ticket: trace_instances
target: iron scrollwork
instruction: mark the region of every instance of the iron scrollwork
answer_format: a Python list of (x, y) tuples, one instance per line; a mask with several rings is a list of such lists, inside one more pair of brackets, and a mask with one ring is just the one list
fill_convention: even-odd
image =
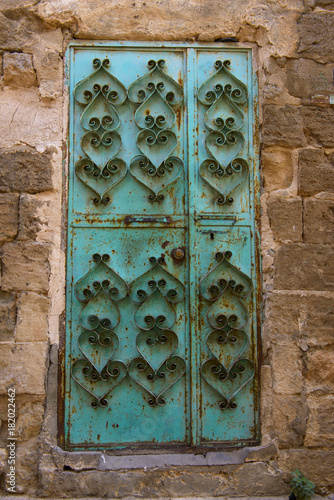
[(204, 115), (204, 123), (209, 132), (206, 137), (205, 146), (211, 157), (203, 161), (200, 166), (200, 177), (219, 195), (216, 201), (218, 205), (232, 204), (234, 200), (230, 194), (245, 181), (249, 174), (248, 162), (239, 156), (245, 144), (244, 136), (240, 130), (244, 124), (244, 114), (240, 106), (246, 103), (248, 98), (247, 87), (230, 72), (230, 60), (218, 61), (214, 64), (216, 71), (203, 83), (198, 92), (198, 99), (201, 104), (209, 107)]
[(129, 376), (149, 394), (148, 403), (151, 407), (165, 405), (165, 392), (180, 379), (185, 372), (185, 362), (181, 357), (174, 354), (178, 346), (178, 337), (171, 329), (177, 320), (173, 305), (183, 300), (185, 293), (185, 289), (181, 282), (162, 267), (164, 263), (164, 258), (150, 257), (149, 261), (153, 267), (137, 279), (130, 285), (129, 292), (130, 298), (139, 305), (135, 315), (135, 322), (140, 331), (136, 339), (136, 345), (140, 356), (132, 360), (129, 365)]
[(74, 98), (78, 104), (85, 107), (80, 117), (81, 125), (85, 132), (80, 141), (81, 147), (86, 156), (78, 160), (75, 165), (76, 176), (95, 193), (93, 200), (94, 205), (111, 203), (110, 192), (125, 176), (127, 171), (125, 162), (117, 156), (121, 148), (121, 138), (117, 130), (120, 125), (120, 119), (115, 107), (122, 105), (125, 101), (127, 94), (124, 85), (109, 72), (110, 62), (107, 57), (102, 61), (96, 57), (93, 61), (94, 72), (79, 82), (74, 89)]
[(165, 60), (155, 61), (151, 59), (148, 63), (148, 73), (131, 84), (128, 90), (128, 98), (138, 107), (135, 113), (135, 122), (141, 130), (137, 136), (136, 143), (141, 154), (133, 158), (130, 165), (130, 173), (134, 178), (151, 191), (147, 199), (151, 202), (161, 202), (165, 199), (162, 191), (175, 182), (181, 176), (183, 169), (183, 163), (181, 159), (172, 155), (177, 145), (177, 137), (171, 129), (174, 125), (176, 120), (176, 112), (183, 100), (183, 92), (182, 87), (164, 72)]
[(254, 365), (252, 361), (243, 357), (249, 346), (249, 338), (247, 334), (242, 328), (247, 324), (249, 317), (248, 311), (244, 304), (244, 300), (252, 294), (252, 283), (251, 279), (230, 263), (232, 252), (228, 251), (218, 252), (215, 257), (218, 262), (214, 268), (203, 278), (200, 284), (200, 293), (203, 298), (212, 303), (208, 308), (206, 315), (208, 323), (213, 329), (207, 337), (207, 346), (213, 356), (202, 364), (201, 373), (203, 378), (222, 398), (219, 404), (220, 410), (235, 409), (237, 405), (235, 398), (241, 389), (254, 378)]
[(119, 339), (114, 329), (118, 325), (120, 318), (117, 302), (125, 298), (128, 292), (127, 286), (120, 276), (111, 269), (107, 264), (110, 260), (109, 254), (94, 254), (93, 259), (95, 266), (75, 284), (74, 291), (77, 300), (84, 305), (79, 316), (79, 322), (83, 330), (78, 339), (78, 347), (84, 358), (77, 359), (72, 365), (71, 374), (75, 382), (92, 396), (93, 400), (91, 404), (93, 408), (108, 406), (107, 395), (126, 377), (128, 367), (121, 361), (113, 358), (119, 344)]

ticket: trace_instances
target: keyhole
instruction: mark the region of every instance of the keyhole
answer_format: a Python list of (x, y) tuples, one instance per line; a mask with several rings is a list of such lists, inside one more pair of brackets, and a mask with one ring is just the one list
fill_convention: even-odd
[(210, 236), (211, 240), (214, 240), (214, 233), (212, 232), (211, 231)]

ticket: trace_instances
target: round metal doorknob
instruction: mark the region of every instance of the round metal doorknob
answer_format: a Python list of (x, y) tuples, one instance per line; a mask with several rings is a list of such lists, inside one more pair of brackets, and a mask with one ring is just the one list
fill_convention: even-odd
[(185, 256), (185, 251), (180, 248), (178, 248), (173, 250), (173, 255), (175, 259), (180, 260), (184, 258)]

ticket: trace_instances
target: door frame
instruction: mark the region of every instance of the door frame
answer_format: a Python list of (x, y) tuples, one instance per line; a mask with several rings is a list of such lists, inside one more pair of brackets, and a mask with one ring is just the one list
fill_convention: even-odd
[[(97, 40), (76, 40), (68, 43), (64, 56), (64, 134), (66, 149), (63, 154), (63, 221), (62, 242), (65, 249), (65, 272), (67, 276), (68, 256), (67, 250), (68, 232), (68, 202), (70, 175), (69, 169), (70, 157), (69, 139), (71, 130), (69, 107), (70, 95), (70, 66), (75, 48), (103, 48), (120, 49), (129, 48), (168, 49), (172, 48), (179, 49), (227, 50), (235, 52), (241, 52), (248, 51), (250, 55), (250, 66), (252, 70), (252, 91), (253, 140), (250, 146), (252, 150), (253, 194), (252, 219), (254, 223), (254, 229), (252, 249), (255, 264), (253, 301), (256, 308), (256, 329), (257, 351), (254, 356), (257, 369), (257, 390), (254, 395), (258, 418), (256, 439), (233, 443), (222, 443), (209, 446), (162, 446), (156, 450), (150, 449), (151, 454), (174, 453), (182, 449), (182, 452), (191, 453), (238, 448), (245, 446), (254, 446), (259, 444), (261, 435), (259, 417), (261, 359), (262, 289), (261, 256), (260, 251), (260, 180), (259, 157), (260, 152), (259, 127), (258, 78), (256, 72), (257, 45), (251, 44), (234, 43), (168, 42), (103, 41)], [(63, 449), (73, 450), (86, 449), (79, 446), (65, 446), (65, 423), (64, 419), (66, 390), (65, 385), (66, 377), (65, 368), (66, 316), (66, 310), (60, 321), (59, 359), (58, 366), (58, 443)], [(145, 446), (125, 446), (122, 451), (118, 448), (108, 449), (109, 453), (119, 454), (121, 452), (127, 454), (142, 452)], [(194, 304), (193, 296), (195, 283), (193, 274), (190, 270), (189, 283), (189, 304)], [(195, 155), (193, 145), (188, 143), (189, 171), (191, 163), (190, 158)], [(192, 362), (191, 378), (198, 377), (194, 372), (199, 365)], [(194, 113), (194, 106), (188, 102), (188, 113)], [(192, 402), (192, 406), (196, 407), (199, 398), (195, 395)], [(99, 446), (88, 448), (92, 451), (99, 450)], [(198, 358), (198, 353), (192, 353), (191, 357)], [(68, 302), (68, 290), (64, 290)], [(193, 243), (189, 240), (189, 249)], [(193, 268), (189, 263), (189, 269)]]

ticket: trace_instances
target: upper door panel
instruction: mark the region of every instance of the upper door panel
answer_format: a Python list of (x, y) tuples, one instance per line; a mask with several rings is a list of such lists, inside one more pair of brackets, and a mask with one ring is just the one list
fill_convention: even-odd
[(198, 161), (196, 169), (198, 186), (198, 196), (196, 206), (198, 213), (211, 214), (241, 214), (249, 212), (250, 177), (252, 172), (252, 153), (250, 141), (252, 134), (252, 108), (249, 104), (252, 91), (252, 81), (251, 66), (248, 52), (218, 51), (199, 51), (197, 53), (196, 75), (197, 93), (195, 101), (196, 115), (198, 127), (198, 146), (195, 152)]
[(71, 209), (76, 216), (93, 215), (102, 220), (125, 214), (183, 214), (185, 206), (186, 147), (185, 134), (184, 52), (175, 50), (140, 50), (75, 50), (74, 56), (71, 86), (73, 90), (72, 108), (73, 112), (73, 166), (75, 173), (73, 181), (73, 204)]

